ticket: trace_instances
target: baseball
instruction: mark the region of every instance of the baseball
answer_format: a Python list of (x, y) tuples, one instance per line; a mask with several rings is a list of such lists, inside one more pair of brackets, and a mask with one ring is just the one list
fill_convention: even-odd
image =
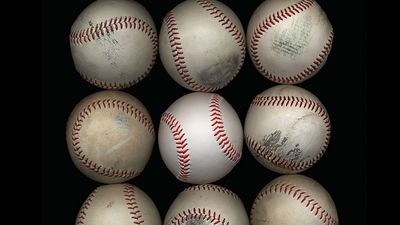
[(179, 224), (192, 225), (212, 225), (216, 224), (227, 225), (249, 225), (248, 215), (240, 198), (233, 192), (223, 187), (212, 184), (205, 184), (188, 187), (178, 195), (169, 208), (164, 220), (164, 225), (175, 225)]
[(162, 63), (169, 74), (175, 81), (183, 87), (193, 91), (212, 92), (220, 89), (227, 85), (237, 74), (240, 70), (243, 64), (245, 56), (245, 37), (243, 28), (239, 19), (232, 10), (222, 3), (214, 0), (188, 0), (181, 3), (167, 13), (163, 21), (160, 33), (159, 44), (159, 50)]
[(283, 84), (294, 84), (303, 82), (313, 76), (322, 68), (326, 61), (330, 52), (334, 35), (333, 30), (328, 18), (323, 10), (315, 0), (265, 0), (255, 11), (249, 21), (246, 40), (249, 47), (249, 53), (252, 61), (259, 72), (271, 81)]
[(152, 121), (150, 116), (144, 105), (136, 98), (124, 92), (107, 90), (109, 91), (101, 91), (90, 95), (81, 100), (75, 107), (68, 118), (66, 130), (66, 139), (69, 152), (73, 162), (80, 171), (88, 177), (96, 181), (103, 183), (114, 183), (123, 182), (139, 175), (146, 165), (150, 157), (155, 140), (155, 134)]
[(178, 180), (189, 183), (199, 184), (210, 183), (219, 180), (230, 172), (239, 161), (242, 153), (243, 135), (242, 126), (239, 117), (231, 106), (221, 95), (201, 92), (196, 92), (185, 95), (174, 102), (162, 115), (158, 136), (159, 147), (162, 159), (170, 171), (175, 175)]
[(331, 127), (329, 117), (325, 108), (316, 96), (304, 89), (293, 85), (279, 85), (268, 89), (257, 95), (253, 100), (247, 113), (244, 127), (245, 141), (251, 153), (256, 159), (260, 163), (265, 167), (275, 172), (288, 174), (301, 172), (309, 168), (317, 162), (323, 155), (329, 143)]
[(324, 224), (331, 225), (338, 225), (339, 223), (335, 204), (328, 192), (316, 181), (308, 177), (301, 175), (283, 175), (273, 180), (262, 189), (257, 196), (252, 206), (250, 214), (250, 223), (253, 225), (273, 225), (277, 224), (282, 225), (302, 224), (313, 225), (320, 225)]
[(76, 19), (71, 28), (70, 35), (70, 44), (72, 56), (76, 69), (85, 80), (96, 86), (106, 89), (123, 89), (131, 86), (142, 80), (151, 70), (156, 59), (158, 44), (156, 29), (152, 18), (145, 8), (138, 3), (132, 0), (97, 0), (85, 8)]
[(99, 186), (89, 195), (83, 204), (76, 218), (76, 225), (92, 224), (101, 225), (125, 225), (129, 224), (152, 225), (161, 225), (161, 219), (157, 208), (154, 203), (148, 195), (136, 186), (127, 183), (123, 184), (112, 184)]

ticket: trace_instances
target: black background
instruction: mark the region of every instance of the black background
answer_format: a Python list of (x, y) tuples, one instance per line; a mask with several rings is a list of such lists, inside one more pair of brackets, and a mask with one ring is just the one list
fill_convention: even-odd
[[(340, 224), (366, 224), (367, 192), (367, 87), (367, 7), (365, 1), (334, 1), (320, 0), (319, 3), (325, 11), (333, 26), (335, 33), (332, 51), (325, 65), (318, 74), (298, 86), (305, 88), (317, 96), (325, 106), (330, 116), (332, 126), (331, 141), (325, 154), (318, 163), (302, 174), (313, 178), (326, 188), (336, 203)], [(68, 35), (71, 25), (82, 10), (93, 1), (75, 0), (42, 2), (42, 131), (42, 224), (74, 224), (76, 216), (82, 203), (92, 190), (100, 184), (87, 178), (75, 168), (69, 156), (65, 139), (65, 127), (67, 118), (75, 105), (85, 96), (101, 90), (83, 80), (75, 70), (70, 52)], [(162, 112), (179, 97), (190, 92), (177, 84), (170, 78), (158, 58), (149, 76), (132, 87), (123, 90), (138, 98), (147, 108), (150, 113), (157, 131)], [(168, 208), (179, 192), (190, 185), (179, 181), (173, 176), (162, 162), (157, 141), (149, 162), (141, 175), (129, 181), (145, 191), (155, 202), (163, 219)], [(244, 143), (242, 159), (228, 175), (215, 183), (230, 189), (239, 195), (243, 201), (248, 213), (254, 199), (263, 186), (280, 175), (266, 169), (256, 162)], [(242, 70), (232, 82), (217, 92), (225, 98), (236, 110), (243, 124), (247, 110), (251, 101), (258, 93), (277, 84), (268, 80), (258, 73), (247, 54)], [(145, 6), (152, 16), (159, 32), (164, 15), (181, 1), (175, 0), (142, 0), (138, 2)], [(263, 0), (235, 1), (221, 1), (231, 8), (240, 19), (245, 30), (252, 13)]]

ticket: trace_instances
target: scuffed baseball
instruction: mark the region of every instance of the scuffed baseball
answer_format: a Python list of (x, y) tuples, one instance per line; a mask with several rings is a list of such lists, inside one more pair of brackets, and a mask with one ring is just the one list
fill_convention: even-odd
[(77, 216), (75, 224), (78, 225), (125, 225), (129, 224), (152, 225), (161, 225), (161, 219), (157, 207), (149, 196), (138, 187), (127, 183), (123, 184), (112, 184), (99, 186), (89, 195), (83, 204)]
[(232, 106), (221, 96), (217, 94), (199, 92), (195, 92), (183, 96), (175, 101), (162, 115), (159, 128), (158, 139), (161, 157), (168, 168), (180, 181), (198, 184), (210, 183), (219, 180), (230, 172), (239, 161), (242, 153), (243, 135), (241, 123), (239, 118)]
[(68, 119), (66, 129), (66, 139), (69, 152), (73, 162), (78, 169), (89, 178), (102, 183), (114, 183), (123, 182), (139, 175), (145, 167), (151, 155), (155, 139), (154, 127), (150, 116), (144, 105), (136, 98), (127, 93), (118, 91), (100, 91), (84, 98), (75, 106)]
[(248, 25), (247, 32), (247, 44), (251, 60), (259, 72), (267, 78), (272, 81), (283, 84), (293, 84), (300, 83), (312, 77), (322, 68), (326, 61), (330, 52), (334, 35), (333, 30), (328, 18), (323, 10), (315, 0), (266, 0), (254, 11)]
[(291, 225), (295, 224), (312, 225), (338, 225), (339, 222), (335, 204), (330, 195), (323, 186), (316, 181), (308, 177), (301, 175), (283, 175), (269, 182), (258, 194), (252, 206), (250, 214), (250, 221), (251, 225)]
[(262, 92), (253, 99), (246, 116), (244, 128), (245, 141), (251, 153), (257, 161), (267, 168), (278, 173), (283, 173), (288, 174), (301, 172), (309, 168), (317, 162), (323, 155), (329, 143), (331, 127), (328, 114), (324, 106), (317, 97), (305, 89), (291, 85), (278, 85)]
[(129, 87), (140, 81), (149, 73), (153, 66), (157, 55), (158, 41), (156, 28), (152, 18), (146, 9), (134, 0), (97, 0), (85, 8), (76, 19), (71, 28), (70, 35), (70, 44), (72, 56), (76, 69), (84, 79), (92, 84), (105, 89), (121, 89)]
[(160, 32), (159, 45), (160, 57), (163, 65), (169, 74), (179, 85), (193, 91), (213, 92), (224, 87), (237, 75), (243, 64), (245, 56), (245, 36), (243, 28), (239, 19), (231, 9), (219, 1), (211, 0), (188, 0), (182, 2), (170, 11), (164, 18)]
[(164, 225), (212, 225), (216, 224), (233, 225), (248, 225), (249, 223), (248, 216), (241, 200), (235, 193), (223, 187), (213, 184), (205, 184), (188, 187), (178, 195), (169, 208), (164, 219)]

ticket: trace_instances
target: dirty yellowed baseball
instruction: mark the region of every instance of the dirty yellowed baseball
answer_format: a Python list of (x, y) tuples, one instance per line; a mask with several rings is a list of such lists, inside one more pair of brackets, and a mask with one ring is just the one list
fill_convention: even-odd
[(105, 183), (117, 183), (126, 181), (139, 175), (144, 169), (151, 155), (155, 139), (154, 127), (150, 116), (146, 108), (138, 99), (127, 93), (119, 91), (106, 90), (94, 93), (81, 100), (73, 109), (68, 119), (66, 129), (66, 139), (68, 148), (72, 161), (79, 170), (88, 177), (98, 182)]
[(332, 198), (325, 188), (316, 181), (308, 177), (301, 175), (283, 175), (269, 182), (258, 194), (253, 203), (250, 214), (250, 221), (251, 225), (274, 225), (278, 224), (283, 225), (299, 224), (310, 225), (339, 225), (339, 220), (335, 204)]
[(126, 183), (121, 184), (112, 184), (99, 186), (89, 195), (82, 205), (76, 219), (75, 225), (89, 225), (93, 224), (100, 225), (125, 225), (129, 224), (152, 225), (161, 225), (161, 218), (156, 206), (150, 197), (142, 190), (138, 187), (134, 185)]

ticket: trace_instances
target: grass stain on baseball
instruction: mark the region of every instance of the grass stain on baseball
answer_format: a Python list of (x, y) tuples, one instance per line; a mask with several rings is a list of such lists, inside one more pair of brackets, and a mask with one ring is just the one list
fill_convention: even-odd
[(304, 47), (309, 44), (311, 31), (312, 27), (312, 19), (311, 15), (305, 15), (301, 17), (292, 20), (288, 28), (278, 30), (275, 34), (272, 45), (272, 50), (277, 53), (290, 58), (295, 59), (298, 55), (302, 54)]
[(106, 208), (112, 208), (113, 204), (114, 206), (114, 201), (110, 201), (106, 206)]
[(202, 218), (191, 218), (193, 219), (188, 220), (185, 225), (213, 225), (213, 224), (209, 222)]
[(274, 153), (276, 152), (280, 152), (282, 147), (285, 145), (288, 139), (288, 137), (283, 137), (281, 141), (281, 135), (282, 131), (280, 130), (276, 130), (276, 131), (268, 135), (265, 135), (263, 139), (263, 146), (267, 149)]
[(218, 61), (205, 70), (201, 71), (200, 76), (200, 80), (203, 85), (208, 86), (219, 86), (223, 85), (234, 75), (239, 64), (239, 60), (240, 56), (235, 54), (228, 57), (224, 61), (224, 59)]
[(296, 143), (294, 147), (290, 149), (285, 153), (285, 150), (289, 147), (287, 142), (289, 137), (285, 137), (281, 138), (281, 134), (282, 132), (281, 130), (277, 130), (272, 133), (268, 135), (265, 135), (262, 142), (264, 147), (276, 155), (280, 157), (283, 157), (288, 160), (292, 162), (294, 161), (298, 161), (302, 162), (305, 158), (304, 157), (300, 159), (301, 156), (303, 152), (300, 147), (300, 144)]

